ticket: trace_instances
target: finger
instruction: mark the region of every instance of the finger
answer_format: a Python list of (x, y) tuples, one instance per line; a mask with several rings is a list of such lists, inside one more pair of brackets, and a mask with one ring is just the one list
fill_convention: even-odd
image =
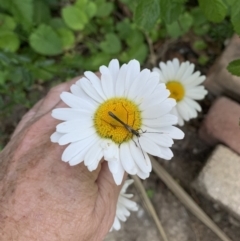
[(109, 169), (107, 161), (105, 161), (102, 163), (102, 167), (98, 177), (97, 181), (99, 188), (100, 197), (106, 197), (106, 201), (105, 199), (104, 201), (109, 203), (111, 201), (115, 205), (116, 205), (118, 198), (120, 192), (123, 184), (126, 179), (127, 175), (127, 173), (124, 173), (123, 181), (122, 181), (121, 185), (116, 185), (116, 184), (113, 178), (112, 174)]
[(16, 128), (11, 137), (11, 139), (15, 137), (26, 125), (29, 121), (31, 121), (42, 104), (43, 103), (43, 99), (41, 99), (24, 115), (19, 123)]

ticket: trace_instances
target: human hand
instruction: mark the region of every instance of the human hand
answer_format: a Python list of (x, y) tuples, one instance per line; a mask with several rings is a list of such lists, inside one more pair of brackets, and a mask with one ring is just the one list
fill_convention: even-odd
[(64, 105), (60, 100), (59, 96), (62, 91), (68, 91), (71, 85), (79, 78), (77, 78), (67, 83), (61, 84), (51, 89), (45, 98), (39, 101), (22, 119), (15, 131), (9, 143), (0, 154), (0, 240), (8, 241), (26, 241), (30, 240), (47, 241), (53, 241), (57, 240), (68, 241), (88, 241), (103, 240), (112, 225), (115, 215), (116, 204), (121, 187), (116, 185), (109, 170), (106, 162), (102, 162), (95, 171), (89, 172), (83, 163), (73, 167), (61, 161), (61, 155), (65, 146), (60, 146), (55, 144), (50, 141), (50, 135), (54, 132), (57, 121), (51, 117), (51, 111), (53, 108), (64, 107)]

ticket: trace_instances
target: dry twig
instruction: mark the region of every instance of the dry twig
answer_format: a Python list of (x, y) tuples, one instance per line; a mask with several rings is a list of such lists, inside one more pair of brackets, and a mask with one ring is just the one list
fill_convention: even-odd
[(135, 175), (136, 176), (132, 176), (132, 178), (134, 181), (134, 183), (137, 188), (140, 192), (143, 198), (144, 202), (145, 203), (147, 208), (149, 212), (152, 216), (160, 233), (160, 234), (164, 241), (168, 241), (168, 239), (161, 223), (153, 206), (149, 198), (148, 197), (144, 187), (139, 178)]
[(158, 175), (158, 176), (166, 185), (175, 195), (183, 204), (186, 208), (187, 208), (200, 220), (209, 228), (223, 241), (231, 241), (221, 230), (207, 215), (195, 202), (184, 190), (168, 173), (156, 160), (154, 157), (150, 156), (154, 172)]

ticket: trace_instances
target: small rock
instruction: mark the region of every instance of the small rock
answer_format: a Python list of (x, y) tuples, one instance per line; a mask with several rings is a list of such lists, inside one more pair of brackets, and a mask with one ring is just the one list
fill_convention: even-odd
[(231, 61), (240, 58), (240, 40), (239, 36), (235, 35), (234, 35), (231, 40), (230, 40), (228, 45), (225, 50), (216, 63), (210, 70), (206, 80), (204, 84), (207, 89), (214, 94), (218, 96), (224, 94), (228, 95), (237, 100), (240, 100), (240, 77), (234, 76), (230, 74), (226, 68)]
[(225, 144), (239, 154), (240, 154), (240, 129), (239, 125), (240, 111), (240, 106), (238, 103), (231, 100), (225, 97), (220, 97), (214, 102), (209, 111), (200, 129), (199, 134), (202, 139), (209, 144), (214, 145), (220, 142)]
[(239, 176), (240, 170), (240, 156), (238, 155), (228, 148), (222, 145), (218, 145), (210, 157), (205, 166), (194, 183), (193, 186), (205, 196), (218, 203), (223, 207), (229, 211), (233, 216), (240, 220), (240, 180)]

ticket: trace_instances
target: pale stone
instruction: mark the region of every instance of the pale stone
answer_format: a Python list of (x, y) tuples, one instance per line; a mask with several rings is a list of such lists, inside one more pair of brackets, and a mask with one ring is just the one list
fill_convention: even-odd
[(218, 203), (223, 207), (229, 211), (233, 216), (240, 220), (240, 156), (228, 148), (222, 145), (218, 145), (210, 157), (207, 162), (194, 184), (194, 187), (204, 195), (214, 201)]

